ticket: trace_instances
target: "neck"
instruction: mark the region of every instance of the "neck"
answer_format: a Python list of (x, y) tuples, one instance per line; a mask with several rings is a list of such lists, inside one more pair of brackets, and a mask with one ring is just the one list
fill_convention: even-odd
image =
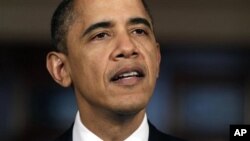
[(102, 139), (102, 140), (109, 141), (125, 140), (128, 137), (139, 127), (142, 122), (145, 115), (145, 109), (141, 110), (141, 111), (130, 114), (124, 114), (108, 111), (104, 111), (95, 109), (95, 110), (87, 108), (86, 109), (86, 105), (84, 106), (80, 106), (79, 104), (79, 107), (81, 122), (92, 132)]

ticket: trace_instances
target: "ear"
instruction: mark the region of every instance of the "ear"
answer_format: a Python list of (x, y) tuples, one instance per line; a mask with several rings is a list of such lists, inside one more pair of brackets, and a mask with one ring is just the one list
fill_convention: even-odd
[(70, 76), (70, 72), (69, 67), (67, 61), (67, 56), (62, 53), (55, 52), (51, 52), (47, 54), (46, 62), (47, 68), (50, 74), (55, 81), (59, 84), (64, 87), (67, 87), (71, 85), (72, 81)]
[(160, 48), (160, 44), (158, 43), (156, 43), (157, 51), (157, 55), (156, 53), (157, 57), (157, 77), (158, 79), (160, 69), (161, 55)]

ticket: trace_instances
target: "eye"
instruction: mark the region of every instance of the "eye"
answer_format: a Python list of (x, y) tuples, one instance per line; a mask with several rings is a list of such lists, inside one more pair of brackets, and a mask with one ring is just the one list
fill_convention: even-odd
[(147, 35), (148, 33), (143, 29), (135, 29), (133, 32), (133, 34), (142, 35)]
[(91, 39), (93, 40), (102, 40), (110, 36), (109, 35), (109, 34), (103, 32), (101, 33), (100, 33), (96, 35)]

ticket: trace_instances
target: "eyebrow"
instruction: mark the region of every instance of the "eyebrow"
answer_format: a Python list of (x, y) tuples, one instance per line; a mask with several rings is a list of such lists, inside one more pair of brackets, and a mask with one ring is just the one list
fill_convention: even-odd
[[(95, 23), (89, 26), (84, 32), (82, 36), (84, 36), (93, 31), (94, 30), (95, 30), (99, 28), (108, 28), (112, 27), (112, 22), (110, 21), (105, 21), (101, 22)], [(143, 24), (150, 28), (151, 30), (152, 28), (150, 23), (147, 19), (143, 18), (137, 17), (135, 18), (131, 18), (128, 22), (128, 24), (133, 25), (139, 24)]]
[(150, 23), (147, 19), (138, 17), (134, 18), (131, 18), (128, 23), (132, 25), (140, 24), (144, 24), (145, 25), (151, 29), (152, 29), (152, 27)]
[(98, 29), (99, 28), (108, 28), (112, 26), (112, 23), (109, 21), (103, 21), (105, 22), (100, 22), (93, 24), (86, 29), (83, 34), (83, 36), (84, 36), (89, 33), (93, 31), (94, 30)]

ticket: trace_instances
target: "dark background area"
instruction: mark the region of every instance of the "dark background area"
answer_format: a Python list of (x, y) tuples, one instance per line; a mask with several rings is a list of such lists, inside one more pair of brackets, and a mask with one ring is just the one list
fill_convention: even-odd
[[(153, 97), (148, 107), (148, 117), (158, 128), (165, 132), (194, 141), (229, 141), (229, 124), (250, 124), (250, 6), (250, 2), (246, 0), (169, 0), (163, 1), (155, 0), (147, 1), (154, 17), (156, 34), (161, 45), (162, 57), (160, 77)], [(46, 0), (42, 1), (26, 0), (25, 2), (16, 0), (5, 0), (0, 2), (0, 135), (1, 141), (45, 141), (53, 139), (67, 129), (73, 122), (77, 109), (73, 92), (70, 88), (62, 88), (54, 82), (47, 72), (45, 62), (46, 55), (51, 47), (49, 31), (50, 18), (59, 0)]]

